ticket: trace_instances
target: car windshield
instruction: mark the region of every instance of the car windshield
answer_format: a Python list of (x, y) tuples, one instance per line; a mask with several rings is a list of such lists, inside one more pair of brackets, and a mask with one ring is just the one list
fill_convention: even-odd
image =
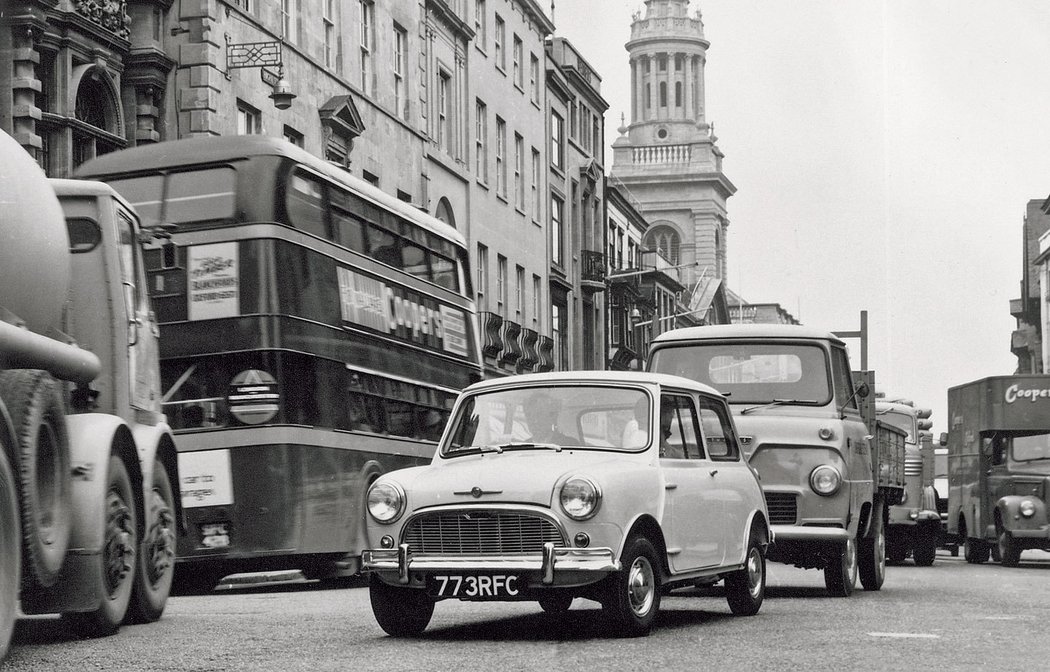
[(762, 404), (776, 401), (780, 405), (824, 405), (831, 399), (830, 378), (825, 352), (820, 347), (793, 343), (734, 342), (730, 343), (693, 343), (681, 346), (664, 347), (654, 351), (649, 367), (651, 371), (682, 376), (711, 386), (728, 396), (731, 404)]
[(520, 387), (480, 392), (465, 399), (452, 419), (451, 440), (441, 448), (443, 456), (479, 452), (513, 450), (559, 450), (563, 448), (584, 448), (621, 451), (638, 451), (650, 444), (650, 420), (653, 414), (651, 396), (642, 389), (605, 386), (561, 385)]

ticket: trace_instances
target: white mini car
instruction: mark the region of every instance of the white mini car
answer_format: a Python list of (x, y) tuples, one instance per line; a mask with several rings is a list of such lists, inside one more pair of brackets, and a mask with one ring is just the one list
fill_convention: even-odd
[(679, 377), (637, 372), (577, 371), (510, 377), (473, 384), (461, 393), (431, 465), (394, 471), (379, 478), (367, 493), (369, 550), (363, 551), (363, 568), (370, 572), (370, 597), (374, 614), (381, 628), (393, 636), (416, 636), (428, 626), (436, 602), (445, 599), (506, 601), (535, 600), (548, 612), (565, 611), (577, 596), (598, 601), (620, 635), (647, 635), (658, 611), (662, 592), (677, 587), (712, 584), (724, 579), (726, 597), (734, 615), (753, 615), (764, 599), (766, 547), (772, 542), (765, 502), (757, 478), (742, 455), (726, 400), (710, 387)]

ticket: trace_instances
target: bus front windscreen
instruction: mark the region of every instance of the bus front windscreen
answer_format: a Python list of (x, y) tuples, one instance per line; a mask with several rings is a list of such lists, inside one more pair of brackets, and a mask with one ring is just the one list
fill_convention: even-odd
[(232, 218), (235, 212), (235, 170), (227, 165), (211, 168), (167, 174), (159, 174), (111, 180), (110, 185), (133, 205), (146, 228), (161, 223), (183, 224), (187, 223), (220, 221)]

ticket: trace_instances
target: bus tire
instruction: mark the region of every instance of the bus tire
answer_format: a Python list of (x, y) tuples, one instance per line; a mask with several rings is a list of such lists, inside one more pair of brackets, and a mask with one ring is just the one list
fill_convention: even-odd
[(369, 587), (370, 604), (377, 622), (386, 633), (395, 637), (414, 637), (420, 635), (430, 622), (434, 611), (435, 601), (428, 596), (426, 590), (388, 585), (375, 575), (371, 575)]
[(8, 370), (0, 373), (0, 395), (10, 414), (13, 432), (18, 444), (12, 452), (18, 485), (23, 545), (22, 587), (49, 587), (55, 584), (65, 560), (72, 529), (72, 489), (71, 460), (64, 408), (58, 383), (43, 370)]
[(104, 524), (102, 552), (100, 560), (102, 595), (101, 602), (95, 610), (86, 612), (72, 612), (63, 614), (64, 620), (75, 633), (83, 637), (94, 637), (107, 636), (115, 633), (127, 614), (131, 596), (136, 564), (137, 538), (137, 525), (134, 492), (127, 469), (122, 459), (115, 455), (110, 455), (108, 464), (106, 496), (104, 502)]
[(176, 552), (176, 534), (175, 503), (173, 492), (166, 468), (160, 460), (154, 460), (152, 484), (148, 490), (144, 508), (146, 518), (144, 528), (145, 532), (136, 567), (132, 595), (127, 618), (127, 623), (147, 623), (157, 621), (163, 613), (172, 585)]
[(18, 512), (17, 488), (15, 478), (7, 458), (8, 452), (6, 427), (2, 404), (0, 407), (0, 662), (4, 659), (9, 646), (17, 614), (16, 605), (19, 593), (21, 556), (20, 551), (21, 536)]

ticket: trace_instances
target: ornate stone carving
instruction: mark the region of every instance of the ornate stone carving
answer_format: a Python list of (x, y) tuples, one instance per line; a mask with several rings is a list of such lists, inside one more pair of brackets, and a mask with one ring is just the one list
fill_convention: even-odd
[(74, 6), (77, 12), (91, 21), (124, 39), (129, 39), (131, 18), (127, 13), (126, 0), (74, 0)]

